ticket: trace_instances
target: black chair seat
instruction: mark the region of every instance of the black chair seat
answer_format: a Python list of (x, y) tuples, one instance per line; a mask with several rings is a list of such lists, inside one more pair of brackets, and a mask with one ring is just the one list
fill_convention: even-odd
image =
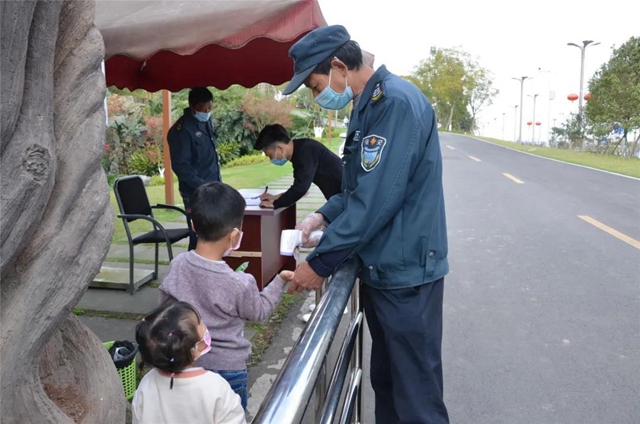
[[(145, 243), (165, 243), (166, 241), (165, 237), (162, 231), (156, 230), (141, 235), (133, 239), (132, 242), (135, 245)], [(165, 230), (172, 244), (189, 236), (189, 228), (184, 228), (182, 229), (167, 229)]]

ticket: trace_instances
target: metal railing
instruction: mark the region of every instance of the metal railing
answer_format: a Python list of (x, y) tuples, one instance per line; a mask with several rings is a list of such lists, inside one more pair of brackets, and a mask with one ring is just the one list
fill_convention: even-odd
[[(283, 367), (251, 424), (297, 424), (301, 422), (314, 393), (316, 397), (315, 423), (330, 424), (338, 417), (340, 424), (345, 424), (350, 422), (359, 423), (361, 414), (362, 342), (363, 314), (359, 291), (359, 285), (356, 281), (360, 266), (359, 260), (354, 258), (344, 262), (326, 284), (326, 293), (317, 294), (317, 303), (308, 323), (287, 358)], [(326, 385), (326, 363), (333, 340), (342, 319), (344, 310), (351, 297), (351, 317), (346, 334), (337, 358), (328, 387)], [(347, 374), (349, 378), (346, 396), (342, 396)], [(342, 403), (339, 417), (338, 410)]]

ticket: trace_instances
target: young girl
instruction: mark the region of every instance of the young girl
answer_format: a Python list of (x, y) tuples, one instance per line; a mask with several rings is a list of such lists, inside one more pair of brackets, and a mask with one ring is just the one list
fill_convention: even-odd
[(141, 321), (136, 328), (136, 338), (144, 364), (154, 368), (144, 376), (136, 392), (132, 404), (133, 424), (173, 424), (177, 423), (204, 424), (246, 424), (245, 415), (238, 396), (224, 379), (215, 373), (194, 366), (196, 359), (210, 350), (211, 337), (199, 314), (193, 306), (184, 302), (177, 302), (159, 307)]

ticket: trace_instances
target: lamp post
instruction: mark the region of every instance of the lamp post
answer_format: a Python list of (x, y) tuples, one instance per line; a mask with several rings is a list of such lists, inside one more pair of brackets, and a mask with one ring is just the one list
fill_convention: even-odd
[(536, 121), (535, 117), (536, 113), (536, 100), (539, 95), (540, 94), (535, 94), (533, 95), (528, 95), (528, 97), (532, 97), (533, 99), (533, 118), (532, 123), (533, 121), (532, 130), (532, 140), (531, 138), (532, 143), (534, 143), (535, 133), (535, 125)]
[(512, 79), (519, 81), (520, 81), (521, 86), (520, 101), (520, 118), (519, 133), (518, 142), (522, 142), (522, 129), (523, 115), (523, 111), (524, 81), (527, 79), (531, 79), (531, 77), (525, 76), (521, 76), (523, 77), (517, 78), (513, 77)]
[(583, 92), (584, 76), (585, 54), (586, 49), (589, 45), (594, 46), (601, 44), (599, 42), (595, 42), (592, 40), (585, 40), (581, 43), (584, 44), (581, 46), (575, 43), (567, 43), (568, 46), (573, 46), (579, 48), (581, 51), (581, 64), (580, 75), (579, 98), (579, 113), (582, 114), (583, 104), (583, 97), (584, 93)]
[(551, 125), (550, 127), (551, 120), (550, 115), (551, 117), (551, 110), (552, 102), (555, 98), (555, 91), (551, 91), (551, 82), (553, 74), (552, 70), (542, 70), (542, 68), (538, 68), (538, 73), (546, 73), (549, 75), (548, 82), (548, 94), (549, 96), (548, 101), (547, 120), (546, 124), (547, 128), (547, 138), (550, 142), (551, 134)]

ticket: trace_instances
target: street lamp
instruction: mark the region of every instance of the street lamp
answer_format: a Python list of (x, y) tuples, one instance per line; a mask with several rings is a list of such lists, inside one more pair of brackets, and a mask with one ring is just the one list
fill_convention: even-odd
[(512, 79), (519, 81), (520, 81), (521, 86), (520, 101), (520, 120), (519, 133), (518, 142), (522, 142), (522, 132), (523, 110), (523, 101), (524, 85), (524, 81), (527, 79), (532, 79), (532, 77), (524, 76), (523, 76), (519, 78), (512, 77)]
[(551, 116), (552, 102), (555, 98), (555, 91), (551, 91), (551, 83), (553, 72), (551, 69), (547, 70), (543, 70), (540, 66), (537, 71), (540, 73), (546, 73), (549, 75), (548, 80), (548, 93), (549, 93), (547, 113), (547, 120), (546, 124), (547, 128), (547, 140), (550, 141), (551, 135), (551, 128), (550, 124), (551, 120), (550, 116)]
[(536, 113), (536, 100), (539, 95), (540, 94), (535, 94), (533, 95), (528, 95), (528, 97), (532, 97), (533, 99), (533, 116), (532, 123), (533, 121), (532, 128), (532, 138), (531, 140), (533, 144), (535, 141), (535, 127), (536, 121), (535, 117)]
[(600, 42), (595, 42), (592, 40), (584, 40), (582, 46), (575, 43), (567, 43), (568, 46), (573, 46), (579, 48), (581, 51), (581, 65), (580, 76), (579, 99), (579, 113), (582, 114), (583, 102), (583, 93), (584, 75), (585, 55), (585, 51), (588, 45), (595, 46), (600, 44)]

